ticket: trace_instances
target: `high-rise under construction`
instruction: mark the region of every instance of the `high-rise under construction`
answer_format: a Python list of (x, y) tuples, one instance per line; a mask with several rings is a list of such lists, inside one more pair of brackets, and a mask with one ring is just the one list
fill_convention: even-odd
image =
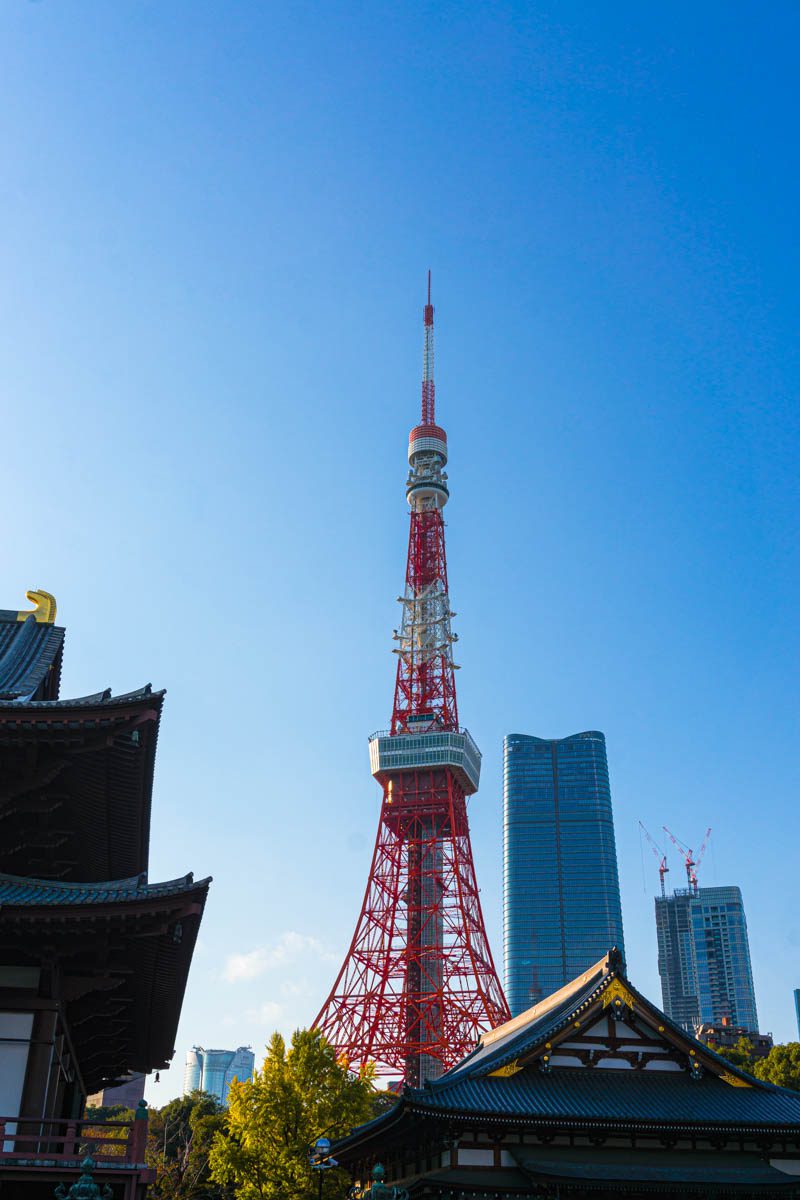
[(736, 886), (699, 888), (695, 885), (656, 898), (655, 905), (658, 946), (658, 967), (661, 980), (664, 1012), (690, 1032), (702, 1023), (736, 1025), (756, 1032), (758, 1022), (745, 913), (740, 889)]

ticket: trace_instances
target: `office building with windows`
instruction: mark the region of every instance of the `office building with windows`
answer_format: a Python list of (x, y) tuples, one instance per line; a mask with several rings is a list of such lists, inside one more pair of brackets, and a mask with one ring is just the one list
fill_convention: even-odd
[(215, 1096), (222, 1104), (226, 1104), (230, 1086), (234, 1079), (241, 1081), (249, 1080), (253, 1076), (255, 1060), (251, 1047), (242, 1046), (235, 1050), (217, 1050), (194, 1046), (186, 1053), (183, 1094), (187, 1095), (194, 1091), (200, 1090)]
[(798, 1031), (798, 1036), (800, 1039), (800, 989), (795, 989), (794, 992), (795, 1009)]
[(693, 1031), (703, 1023), (714, 1025), (731, 1024), (754, 1032), (759, 1030), (745, 914), (740, 890), (737, 886), (677, 889), (672, 895), (655, 898), (659, 969), (664, 1012), (688, 1031)]
[(505, 991), (512, 1014), (516, 1015), (573, 980), (615, 946), (624, 955), (622, 916), (605, 738), (601, 732), (589, 731), (554, 740), (513, 733), (504, 739), (504, 937)]

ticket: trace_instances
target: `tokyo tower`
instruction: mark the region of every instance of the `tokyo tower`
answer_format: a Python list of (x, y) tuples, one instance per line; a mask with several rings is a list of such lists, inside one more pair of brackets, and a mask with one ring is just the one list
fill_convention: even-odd
[(435, 420), (433, 321), (428, 273), (428, 301), (424, 308), (424, 343), (421, 422), (410, 431), (406, 496), (411, 509), (407, 564), (400, 628), (394, 632), (398, 657), (391, 728), (370, 737), (370, 765), (383, 793), (377, 836), (363, 904), (349, 950), (329, 996), (314, 1023), (354, 1067), (375, 1062), (379, 1076), (403, 1079), (411, 1087), (436, 1077), (472, 1049), (480, 1033), (509, 1019), (510, 1013), (495, 970), (482, 915), (469, 834), (466, 797), (478, 790), (481, 755), (467, 730), (459, 725), (451, 621), (445, 550), (443, 510), (448, 500), (446, 433)]

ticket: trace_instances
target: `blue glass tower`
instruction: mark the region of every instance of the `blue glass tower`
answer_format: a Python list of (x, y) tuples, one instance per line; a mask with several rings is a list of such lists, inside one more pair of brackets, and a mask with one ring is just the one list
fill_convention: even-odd
[(516, 734), (504, 738), (504, 934), (505, 990), (512, 1014), (518, 1014), (578, 976), (616, 945), (624, 954), (621, 904), (605, 739), (601, 732), (590, 731), (555, 740)]

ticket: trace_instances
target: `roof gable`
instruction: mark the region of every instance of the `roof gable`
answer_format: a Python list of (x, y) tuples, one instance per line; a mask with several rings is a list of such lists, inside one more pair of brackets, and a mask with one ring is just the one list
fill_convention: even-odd
[(524, 1070), (548, 1073), (556, 1069), (589, 1069), (682, 1072), (697, 1080), (707, 1073), (734, 1087), (768, 1089), (772, 1087), (735, 1067), (673, 1023), (627, 981), (620, 953), (614, 950), (577, 979), (546, 1000), (484, 1036), (475, 1051), (438, 1080), (428, 1085), (431, 1090), (445, 1090), (456, 1082), (490, 1077), (509, 1078)]
[(752, 1078), (691, 1037), (637, 991), (626, 977), (620, 953), (613, 951), (567, 987), (483, 1037), (473, 1052), (440, 1078), (417, 1089), (405, 1088), (396, 1107), (355, 1131), (335, 1147), (339, 1159), (367, 1148), (380, 1155), (386, 1138), (412, 1137), (416, 1117), (528, 1127), (608, 1131), (651, 1129), (672, 1138), (684, 1131), (757, 1135), (778, 1129), (800, 1140), (800, 1093)]

